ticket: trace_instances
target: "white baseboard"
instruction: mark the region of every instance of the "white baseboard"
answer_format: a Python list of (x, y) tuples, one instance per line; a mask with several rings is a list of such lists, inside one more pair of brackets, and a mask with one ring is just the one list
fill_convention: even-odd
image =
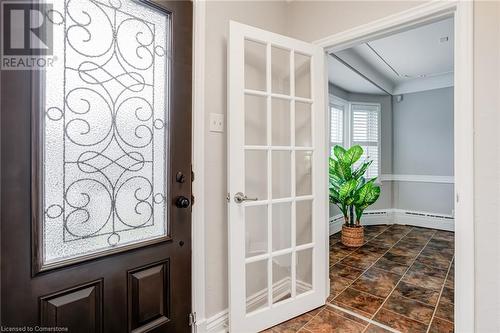
[[(229, 318), (228, 311), (225, 310), (209, 318), (204, 322), (197, 324), (197, 333), (224, 333), (228, 332), (229, 324)], [(273, 284), (273, 298), (279, 299), (289, 294), (289, 287), (291, 284), (291, 278), (287, 277)], [(247, 300), (247, 308), (257, 305), (263, 298), (267, 298), (267, 287), (266, 289), (258, 292), (251, 296)], [(312, 289), (312, 285), (301, 281), (297, 281), (296, 286), (298, 291), (303, 292), (308, 291)]]
[[(449, 231), (454, 231), (454, 219), (452, 216), (423, 212), (408, 211), (399, 209), (388, 209), (384, 210), (374, 210), (365, 212), (362, 218), (362, 225), (396, 224), (407, 225)], [(331, 235), (340, 231), (343, 223), (343, 218), (341, 215), (337, 215), (330, 218), (329, 229)]]
[(197, 333), (203, 332), (204, 333), (224, 333), (228, 332), (228, 328), (229, 318), (228, 311), (227, 309), (218, 313), (211, 317), (206, 319), (205, 323), (201, 323), (197, 328)]

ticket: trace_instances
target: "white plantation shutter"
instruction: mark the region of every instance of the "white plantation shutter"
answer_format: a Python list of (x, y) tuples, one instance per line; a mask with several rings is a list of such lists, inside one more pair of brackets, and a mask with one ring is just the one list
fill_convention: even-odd
[(379, 153), (380, 155), (379, 138), (380, 106), (378, 105), (355, 103), (351, 103), (351, 145), (359, 145), (364, 149), (364, 154), (356, 164), (355, 167), (357, 167), (362, 163), (368, 159), (373, 161), (366, 174), (367, 178), (379, 177)]
[(330, 132), (330, 140), (332, 149), (336, 145), (343, 145), (343, 135), (344, 135), (343, 131), (344, 121), (343, 122), (344, 114), (344, 107), (339, 105), (333, 104), (330, 108), (330, 121), (331, 125)]

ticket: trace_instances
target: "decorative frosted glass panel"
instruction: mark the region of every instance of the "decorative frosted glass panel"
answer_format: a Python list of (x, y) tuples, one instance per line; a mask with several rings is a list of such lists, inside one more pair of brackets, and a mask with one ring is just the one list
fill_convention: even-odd
[(97, 0), (93, 1), (54, 1), (54, 20), (62, 23), (55, 26), (53, 34), (55, 62), (53, 67), (48, 67), (45, 76), (45, 113), (43, 119), (43, 199), (42, 242), (43, 264), (51, 264), (92, 254), (103, 254), (117, 248), (137, 246), (142, 242), (160, 239), (169, 234), (167, 219), (167, 196), (168, 117), (170, 69), (170, 15), (131, 0), (112, 1)]

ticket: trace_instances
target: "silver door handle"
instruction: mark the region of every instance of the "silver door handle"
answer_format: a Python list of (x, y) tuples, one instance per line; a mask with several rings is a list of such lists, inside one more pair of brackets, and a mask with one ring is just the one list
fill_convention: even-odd
[(249, 198), (241, 192), (237, 192), (234, 197), (234, 201), (239, 204), (245, 201), (257, 201), (258, 199), (257, 197), (253, 198)]

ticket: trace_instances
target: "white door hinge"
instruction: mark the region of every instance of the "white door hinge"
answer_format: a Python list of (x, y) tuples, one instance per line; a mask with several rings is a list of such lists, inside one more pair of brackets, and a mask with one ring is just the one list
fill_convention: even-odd
[(196, 312), (193, 312), (189, 314), (189, 326), (194, 326), (196, 323)]

